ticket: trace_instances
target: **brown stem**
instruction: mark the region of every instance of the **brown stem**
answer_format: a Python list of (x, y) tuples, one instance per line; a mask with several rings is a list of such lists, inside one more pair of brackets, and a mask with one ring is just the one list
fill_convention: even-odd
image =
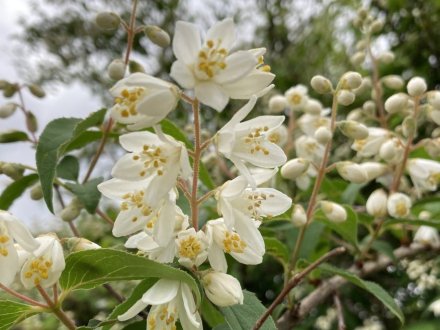
[(199, 171), (201, 152), (201, 147), (200, 124), (200, 117), (199, 119), (200, 112), (199, 101), (195, 98), (192, 106), (194, 117), (194, 141), (195, 139), (193, 166), (193, 178), (191, 192), (191, 198), (190, 202), (191, 208), (191, 217), (193, 226), (196, 231), (198, 230), (198, 200), (197, 196)]
[(338, 330), (346, 330), (346, 327), (344, 319), (343, 310), (339, 295), (336, 291), (333, 296), (333, 300), (336, 308), (338, 319)]
[(197, 203), (200, 204), (207, 200), (208, 199), (216, 193), (216, 190), (212, 190), (208, 192), (201, 197), (197, 200)]
[(371, 236), (370, 240), (368, 242), (365, 247), (361, 252), (359, 259), (361, 261), (365, 259), (374, 241), (376, 240), (380, 233), (381, 228), (385, 221), (385, 219), (381, 218), (378, 223), (376, 228)]
[(95, 212), (97, 213), (95, 214), (98, 214), (101, 218), (112, 226), (114, 225), (114, 221), (104, 212), (98, 208), (97, 208)]
[[(20, 102), (20, 106), (19, 107), (22, 111), (25, 116), (25, 118), (26, 120), (30, 112), (27, 109), (25, 105), (23, 94), (21, 90), (21, 88), (24, 86), (20, 86), (17, 90)], [(32, 137), (32, 141), (31, 141), (34, 145), (38, 144), (38, 140), (34, 132), (28, 129)]]
[(131, 13), (130, 20), (127, 32), (127, 46), (124, 63), (127, 65), (129, 61), (130, 57), (130, 54), (132, 50), (134, 37), (135, 35), (135, 20), (136, 16), (137, 0), (133, 0), (132, 12)]
[(39, 291), (41, 295), (48, 304), (48, 305), (51, 310), (66, 327), (71, 330), (75, 330), (76, 326), (74, 322), (69, 318), (61, 308), (61, 307), (54, 303), (51, 299), (47, 293), (44, 288), (43, 288), (39, 285), (36, 286), (36, 287), (38, 291)]
[(0, 289), (1, 289), (13, 296), (14, 296), (20, 299), (21, 300), (31, 304), (32, 305), (41, 307), (46, 308), (48, 308), (48, 306), (41, 303), (31, 298), (21, 294), (12, 289), (11, 289), (0, 283)]
[[(55, 191), (58, 199), (62, 208), (64, 209), (66, 207), (61, 193), (58, 184), (54, 184)], [(78, 230), (74, 224), (73, 221), (69, 221), (67, 222), (72, 232), (76, 237), (80, 237), (80, 234)]]
[(58, 304), (58, 287), (56, 282), (53, 286), (53, 300), (55, 304)]
[(282, 303), (284, 299), (292, 289), (302, 281), (307, 275), (321, 264), (333, 256), (341, 254), (347, 251), (344, 247), (339, 247), (330, 251), (312, 263), (299, 273), (298, 273), (291, 279), (289, 281), (267, 310), (265, 312), (257, 321), (252, 330), (258, 330), (263, 324), (277, 306)]

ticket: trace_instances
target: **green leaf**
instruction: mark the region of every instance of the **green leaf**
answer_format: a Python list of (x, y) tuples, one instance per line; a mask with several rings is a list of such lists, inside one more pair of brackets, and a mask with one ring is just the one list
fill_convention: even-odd
[(9, 143), (25, 141), (30, 141), (29, 137), (28, 136), (25, 132), (21, 131), (13, 130), (11, 131), (9, 131), (0, 133), (0, 143)]
[(321, 210), (317, 211), (314, 217), (314, 219), (324, 224), (332, 230), (339, 234), (343, 238), (353, 245), (353, 246), (358, 247), (358, 220), (357, 215), (350, 206), (344, 205), (347, 213), (347, 220), (344, 222), (336, 223), (327, 219)]
[[(353, 205), (358, 198), (361, 190), (366, 184), (360, 184), (350, 183), (347, 187), (343, 192), (341, 196), (341, 198), (342, 202), (346, 204)], [(363, 202), (365, 202), (364, 198), (362, 198)]]
[(97, 178), (90, 180), (84, 184), (76, 184), (66, 183), (66, 187), (68, 187), (78, 198), (82, 203), (87, 211), (91, 214), (94, 214), (99, 203), (100, 197), (101, 199), (101, 194), (97, 188), (97, 185), (103, 181), (103, 178), (99, 177), (101, 178)]
[(105, 115), (106, 109), (102, 109), (89, 115), (86, 119), (82, 120), (78, 118), (61, 118), (53, 120), (49, 123), (41, 134), (36, 153), (36, 162), (45, 201), (49, 210), (53, 213), (53, 191), (52, 187), (58, 161), (65, 152), (70, 142), (76, 138), (80, 134), (89, 128), (101, 124)]
[(110, 249), (101, 249), (84, 251), (73, 253), (66, 258), (66, 267), (60, 278), (60, 285), (64, 290), (69, 291), (80, 289), (91, 289), (97, 286), (111, 281), (134, 280), (143, 280), (149, 278), (163, 278), (181, 281), (189, 285), (196, 297), (197, 305), (201, 300), (201, 295), (197, 283), (194, 278), (185, 271), (138, 256), (126, 252)]
[(223, 316), (217, 308), (207, 299), (205, 295), (204, 294), (201, 306), (201, 313), (204, 320), (211, 328), (213, 328), (224, 323), (225, 321), (224, 317)]
[(35, 314), (38, 312), (35, 307), (28, 305), (12, 301), (6, 300), (0, 300), (0, 330), (5, 330), (9, 329), (14, 325)]
[(388, 257), (395, 262), (397, 261), (393, 251), (393, 248), (390, 243), (381, 240), (377, 240), (372, 243), (371, 247), (378, 252), (383, 254)]
[(386, 220), (383, 226), (383, 228), (387, 228), (392, 226), (396, 224), (406, 224), (410, 225), (419, 226), (423, 225), (433, 227), (439, 229), (440, 229), (440, 221), (438, 220), (430, 220), (410, 219), (388, 219), (390, 220)]
[(0, 209), (7, 210), (13, 203), (17, 198), (21, 196), (26, 189), (35, 183), (38, 179), (38, 174), (30, 174), (19, 179), (13, 182), (7, 187), (5, 189), (0, 196)]
[(77, 158), (73, 156), (69, 155), (66, 155), (60, 162), (57, 167), (57, 171), (56, 172), (58, 177), (69, 180), (73, 181), (77, 181), (79, 173), (79, 162)]
[(328, 264), (323, 264), (318, 267), (324, 271), (341, 276), (342, 277), (359, 287), (367, 291), (375, 296), (379, 300), (400, 320), (403, 325), (404, 322), (404, 316), (400, 308), (393, 299), (379, 284), (369, 281), (363, 280), (354, 274), (345, 270), (332, 266)]
[(121, 329), (124, 330), (145, 330), (146, 328), (146, 320), (141, 320), (143, 321), (137, 321), (130, 324)]
[[(144, 293), (155, 283), (156, 283), (157, 279), (153, 278), (147, 278), (139, 283), (134, 289), (130, 297), (122, 303), (114, 308), (114, 309), (108, 317), (108, 321), (113, 319), (117, 322), (117, 316), (121, 315), (127, 311), (134, 303), (141, 299)], [(102, 327), (102, 330), (110, 330), (113, 325), (109, 324)]]
[(280, 241), (276, 238), (272, 237), (263, 237), (267, 253), (277, 259), (283, 266), (284, 267), (286, 267), (289, 261), (289, 252), (287, 247)]
[[(225, 307), (220, 309), (225, 318), (226, 323), (229, 328), (222, 325), (215, 329), (246, 330), (252, 329), (256, 322), (266, 310), (266, 309), (261, 303), (256, 296), (252, 293), (247, 291), (243, 291), (244, 297), (244, 301), (243, 305), (236, 305), (229, 307)], [(272, 317), (269, 317), (261, 327), (260, 329), (265, 330), (272, 330), (276, 329), (276, 327)]]

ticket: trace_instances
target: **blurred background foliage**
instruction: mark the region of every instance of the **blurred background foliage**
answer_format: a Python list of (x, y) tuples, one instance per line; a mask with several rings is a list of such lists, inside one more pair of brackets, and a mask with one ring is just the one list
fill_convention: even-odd
[[(393, 63), (381, 66), (381, 75), (400, 74), (406, 79), (416, 74), (425, 77), (431, 90), (440, 82), (440, 0), (375, 0), (368, 2), (349, 0), (334, 1), (322, 0), (309, 0), (202, 1), (157, 0), (153, 1), (139, 1), (138, 24), (158, 25), (172, 36), (176, 20), (185, 20), (197, 23), (205, 30), (216, 20), (232, 15), (235, 19), (240, 40), (237, 49), (263, 46), (267, 48), (265, 59), (276, 75), (276, 88), (282, 92), (297, 84), (308, 85), (312, 76), (318, 74), (337, 79), (343, 72), (355, 69), (350, 62), (359, 33), (350, 23), (360, 5), (369, 5), (378, 16), (386, 20), (385, 32), (377, 47), (389, 47), (397, 56)], [(131, 8), (131, 1), (103, 0), (47, 0), (43, 1), (31, 0), (34, 18), (21, 17), (22, 33), (15, 36), (23, 46), (17, 55), (23, 75), (30, 81), (45, 85), (69, 84), (78, 81), (105, 100), (109, 97), (107, 90), (113, 83), (106, 73), (106, 67), (113, 59), (123, 57), (126, 44), (126, 36), (122, 29), (110, 34), (100, 32), (93, 21), (99, 11), (114, 11), (127, 21)], [(415, 291), (404, 270), (394, 267), (374, 276), (373, 280), (383, 284), (402, 304), (409, 323), (406, 329), (434, 330), (440, 327), (426, 310), (427, 306), (440, 292), (429, 291), (422, 293)], [(282, 282), (280, 265), (268, 255), (264, 263), (254, 268), (231, 263), (231, 272), (242, 280), (244, 287), (256, 293), (266, 305), (277, 295)], [(347, 294), (342, 293), (348, 328), (353, 329), (363, 324), (363, 320), (377, 314), (387, 329), (398, 329), (399, 325), (368, 293), (351, 287)], [(133, 58), (143, 65), (147, 73), (166, 79), (174, 56), (170, 48), (162, 49), (147, 41), (142, 33), (135, 37)], [(83, 322), (94, 317), (100, 306), (108, 312), (115, 304), (103, 290), (97, 290), (96, 299), (80, 293), (72, 297), (68, 307)], [(96, 228), (96, 222), (83, 220), (80, 226), (86, 237), (104, 246), (121, 246), (121, 241), (112, 237), (108, 228)], [(307, 240), (303, 257), (309, 257), (325, 248), (326, 231), (317, 224), (313, 230), (314, 237), (324, 237), (320, 241), (313, 239)], [(236, 106), (234, 102), (223, 114), (204, 112), (205, 122), (218, 127), (225, 120), (230, 117)], [(326, 315), (330, 303), (318, 308), (299, 329), (312, 329), (319, 316)], [(282, 228), (274, 228), (272, 234), (278, 238), (289, 237), (292, 242), (296, 232), (287, 232)], [(188, 116), (183, 111), (172, 114), (179, 127), (184, 126)], [(41, 329), (56, 329), (58, 325), (42, 323)], [(206, 217), (217, 217), (214, 207), (207, 211)], [(128, 294), (129, 288), (117, 288)], [(329, 329), (337, 327), (335, 321)], [(310, 282), (311, 287), (319, 283)]]

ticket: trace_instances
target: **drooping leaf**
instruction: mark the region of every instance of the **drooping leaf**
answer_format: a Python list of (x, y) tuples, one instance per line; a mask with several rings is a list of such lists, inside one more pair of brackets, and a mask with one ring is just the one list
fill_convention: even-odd
[(14, 325), (35, 314), (39, 312), (37, 310), (35, 307), (28, 305), (12, 301), (6, 300), (0, 300), (0, 330), (5, 330), (9, 329)]
[(94, 214), (99, 203), (100, 197), (101, 199), (101, 194), (97, 188), (97, 185), (103, 181), (103, 178), (99, 177), (101, 178), (96, 178), (87, 182), (83, 184), (76, 184), (66, 183), (66, 185), (78, 198), (82, 203), (87, 211), (91, 214)]
[(56, 172), (58, 177), (69, 180), (73, 181), (77, 181), (79, 173), (79, 162), (77, 158), (71, 155), (66, 155), (60, 162), (57, 167), (57, 168)]
[(63, 289), (69, 291), (80, 289), (91, 289), (97, 286), (111, 281), (134, 280), (143, 280), (149, 278), (164, 278), (181, 281), (189, 285), (195, 295), (198, 305), (201, 301), (201, 297), (196, 280), (185, 271), (138, 256), (126, 252), (110, 249), (98, 249), (93, 250), (77, 252), (70, 255), (66, 258), (66, 267), (60, 278), (60, 284)]
[(0, 143), (10, 143), (17, 142), (28, 141), (30, 140), (26, 132), (14, 130), (12, 131), (0, 132)]
[(373, 295), (379, 300), (400, 320), (403, 325), (404, 322), (404, 317), (403, 313), (392, 297), (378, 284), (370, 281), (363, 280), (354, 274), (345, 270), (338, 268), (328, 264), (323, 264), (318, 267), (324, 271), (341, 276), (350, 282), (363, 289), (367, 291)]
[(272, 237), (264, 237), (263, 236), (266, 249), (266, 253), (272, 256), (278, 260), (283, 266), (284, 267), (286, 267), (289, 261), (289, 252), (287, 247), (281, 241), (276, 238)]
[(17, 198), (21, 196), (26, 189), (35, 183), (38, 179), (38, 174), (30, 174), (19, 179), (13, 182), (7, 187), (5, 189), (0, 196), (0, 209), (7, 210)]
[[(261, 303), (256, 296), (252, 293), (247, 291), (243, 291), (244, 297), (244, 301), (243, 305), (237, 305), (226, 307), (220, 309), (225, 318), (226, 323), (227, 327), (224, 325), (217, 326), (216, 329), (225, 329), (236, 330), (247, 330), (252, 329), (256, 322), (261, 316), (265, 311), (266, 309)], [(261, 327), (260, 329), (265, 330), (275, 330), (276, 328), (275, 324), (272, 318), (273, 317), (269, 317)]]

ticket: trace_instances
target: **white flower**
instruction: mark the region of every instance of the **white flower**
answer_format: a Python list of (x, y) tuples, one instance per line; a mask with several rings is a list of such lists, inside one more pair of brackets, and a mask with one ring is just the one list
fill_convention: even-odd
[(342, 161), (336, 163), (336, 168), (341, 177), (345, 180), (355, 183), (359, 184), (364, 183), (368, 181), (368, 177), (367, 173), (363, 167), (359, 164), (349, 161)]
[[(291, 199), (284, 194), (273, 188), (250, 188), (247, 179), (242, 176), (238, 177), (223, 184), (216, 196), (218, 200), (218, 211), (223, 217), (228, 228), (236, 227), (250, 223), (251, 219), (259, 221), (266, 217), (272, 217), (283, 213), (288, 210), (291, 205)], [(261, 183), (260, 178), (256, 174), (253, 178), (257, 185)], [(239, 224), (238, 221), (243, 221), (245, 224)]]
[(228, 102), (229, 98), (238, 99), (246, 99), (267, 87), (273, 79), (274, 75), (266, 71), (268, 67), (263, 65), (262, 59), (265, 49), (260, 49), (245, 51), (240, 51), (230, 54), (230, 50), (235, 40), (235, 27), (232, 19), (228, 18), (217, 23), (208, 30), (205, 41), (201, 43), (200, 35), (196, 25), (181, 21), (177, 21), (173, 43), (173, 51), (177, 59), (172, 65), (170, 75), (181, 86), (188, 89), (194, 89), (195, 97), (205, 104), (221, 112)]
[[(19, 271), (20, 267), (19, 249), (20, 247), (29, 252), (31, 252), (38, 248), (39, 242), (34, 239), (26, 227), (13, 215), (6, 211), (0, 210), (0, 283), (8, 287), (13, 281), (17, 272)], [(14, 245), (14, 240), (20, 245)]]
[(184, 179), (188, 178), (191, 172), (187, 151), (183, 143), (177, 141), (159, 131), (159, 135), (147, 131), (130, 133), (120, 136), (120, 142), (123, 148), (130, 152), (122, 157), (115, 165), (112, 170), (112, 176), (118, 179), (130, 181), (137, 181), (150, 178), (148, 189), (159, 198), (164, 196), (175, 186), (177, 177), (180, 173)]
[(161, 329), (166, 330), (171, 330), (176, 329), (176, 321), (179, 319), (183, 329), (188, 330), (195, 330), (203, 328), (201, 319), (196, 306), (192, 292), (188, 285), (180, 281), (164, 279), (160, 279), (150, 288), (143, 294), (142, 298), (135, 303), (128, 311), (123, 314), (118, 316), (118, 321), (125, 321), (134, 317), (149, 305), (152, 305), (148, 315), (147, 324), (147, 330)]
[(293, 208), (291, 218), (292, 222), (296, 227), (300, 227), (304, 226), (307, 222), (307, 216), (305, 211), (302, 205), (300, 204), (295, 204)]
[(414, 184), (417, 189), (421, 189), (423, 191), (433, 191), (437, 190), (437, 187), (440, 180), (440, 163), (436, 161), (427, 159), (413, 158), (408, 160), (406, 167)]
[(421, 244), (430, 246), (434, 248), (436, 248), (440, 246), (440, 238), (437, 229), (429, 226), (420, 226), (416, 232), (414, 236), (413, 241)]
[(269, 137), (277, 128), (281, 126), (284, 120), (284, 116), (260, 116), (244, 122), (240, 122), (249, 114), (255, 104), (257, 99), (254, 95), (246, 105), (241, 108), (231, 119), (225, 126), (220, 129), (216, 136), (216, 140), (218, 151), (233, 162), (239, 170), (251, 183), (252, 179), (249, 170), (246, 166), (246, 162), (255, 166), (265, 168), (273, 168), (281, 165), (286, 162), (286, 156), (281, 148), (277, 145), (270, 141)]
[(309, 167), (310, 163), (308, 160), (301, 158), (296, 158), (290, 160), (283, 165), (280, 172), (281, 172), (281, 176), (286, 179), (295, 180), (300, 176), (306, 172)]
[(307, 104), (308, 98), (308, 90), (306, 86), (300, 84), (290, 88), (285, 92), (285, 96), (288, 104), (292, 110), (302, 110), (305, 106)]
[(136, 130), (147, 127), (150, 127), (156, 124), (166, 117), (175, 108), (180, 97), (178, 89), (175, 85), (143, 73), (138, 72), (133, 74), (126, 78), (119, 81), (110, 91), (115, 100), (115, 104), (111, 110), (112, 118), (118, 122), (129, 125), (129, 130)]
[(391, 164), (397, 164), (401, 162), (403, 157), (404, 149), (402, 141), (398, 138), (396, 136), (385, 141), (382, 145), (379, 150), (379, 156), (388, 163)]
[(375, 179), (383, 175), (389, 171), (389, 167), (386, 165), (381, 163), (375, 162), (365, 162), (360, 164), (360, 165), (365, 171), (367, 175), (368, 181)]
[(369, 127), (368, 130), (368, 137), (364, 139), (359, 140), (355, 140), (351, 147), (353, 150), (357, 151), (357, 155), (363, 157), (370, 157), (374, 156), (379, 153), (380, 148), (384, 142), (388, 139), (388, 131), (381, 128)]
[(237, 304), (243, 304), (243, 293), (239, 281), (234, 277), (230, 275), (220, 272), (214, 271), (208, 271), (202, 275), (202, 282), (206, 295), (210, 301), (216, 305), (221, 307), (225, 307)]
[(280, 126), (272, 131), (268, 136), (268, 140), (273, 143), (281, 147), (283, 147), (287, 142), (289, 137), (288, 136), (288, 131), (285, 125), (280, 125)]
[(402, 93), (397, 93), (388, 98), (385, 102), (384, 106), (386, 111), (391, 114), (400, 113), (401, 113), (407, 109), (408, 105), (408, 97), (406, 94)]
[(336, 223), (338, 223), (346, 221), (347, 217), (347, 213), (344, 207), (336, 203), (327, 201), (321, 201), (320, 203), (322, 211), (328, 219)]
[(175, 240), (177, 247), (177, 255), (179, 259), (179, 263), (188, 268), (192, 268), (194, 266), (198, 267), (205, 261), (208, 255), (208, 250), (209, 242), (204, 232), (200, 230), (197, 233), (194, 228), (189, 228), (189, 229), (179, 232), (176, 240)]
[(33, 253), (28, 255), (28, 257), (23, 266), (21, 272), (21, 281), (25, 288), (29, 289), (39, 285), (45, 288), (49, 287), (56, 283), (65, 267), (65, 262), (63, 253), (63, 249), (57, 238), (49, 235), (37, 237), (36, 239), (40, 245)]
[(409, 80), (409, 81), (407, 85), (408, 94), (412, 96), (420, 96), (425, 93), (427, 89), (427, 85), (425, 80), (423, 78), (419, 77), (414, 77)]
[(437, 299), (429, 305), (428, 309), (433, 312), (433, 313), (436, 317), (440, 317), (440, 299)]
[(317, 115), (306, 113), (300, 117), (297, 121), (300, 128), (303, 132), (309, 136), (314, 136), (315, 132), (321, 127), (325, 127), (329, 129), (330, 129), (330, 117), (329, 119), (327, 115), (329, 113), (325, 110), (322, 110), (321, 114)]
[(382, 189), (378, 189), (372, 192), (367, 201), (366, 206), (367, 213), (375, 217), (382, 217), (386, 216), (387, 212), (387, 197), (388, 199), (386, 192)]
[(368, 137), (369, 133), (368, 129), (366, 126), (355, 121), (348, 120), (344, 120), (337, 123), (337, 126), (344, 135), (350, 138), (358, 140), (366, 139)]
[[(303, 135), (296, 139), (295, 144), (295, 148), (298, 157), (308, 160), (314, 164), (320, 164), (321, 161), (324, 155), (325, 147), (316, 140), (315, 138)], [(310, 166), (309, 169), (312, 173), (316, 172), (313, 167)]]
[(402, 193), (397, 192), (391, 194), (388, 199), (387, 204), (388, 213), (393, 217), (396, 218), (403, 218), (409, 215), (412, 204), (411, 200), (407, 195)]
[(208, 221), (206, 225), (209, 242), (208, 259), (212, 268), (217, 271), (223, 272), (227, 272), (227, 263), (224, 253), (228, 253), (239, 262), (248, 265), (255, 265), (261, 263), (265, 250), (264, 241), (257, 227), (257, 223), (253, 222), (249, 223), (252, 225), (242, 228), (240, 227), (241, 231), (228, 230), (222, 218)]

